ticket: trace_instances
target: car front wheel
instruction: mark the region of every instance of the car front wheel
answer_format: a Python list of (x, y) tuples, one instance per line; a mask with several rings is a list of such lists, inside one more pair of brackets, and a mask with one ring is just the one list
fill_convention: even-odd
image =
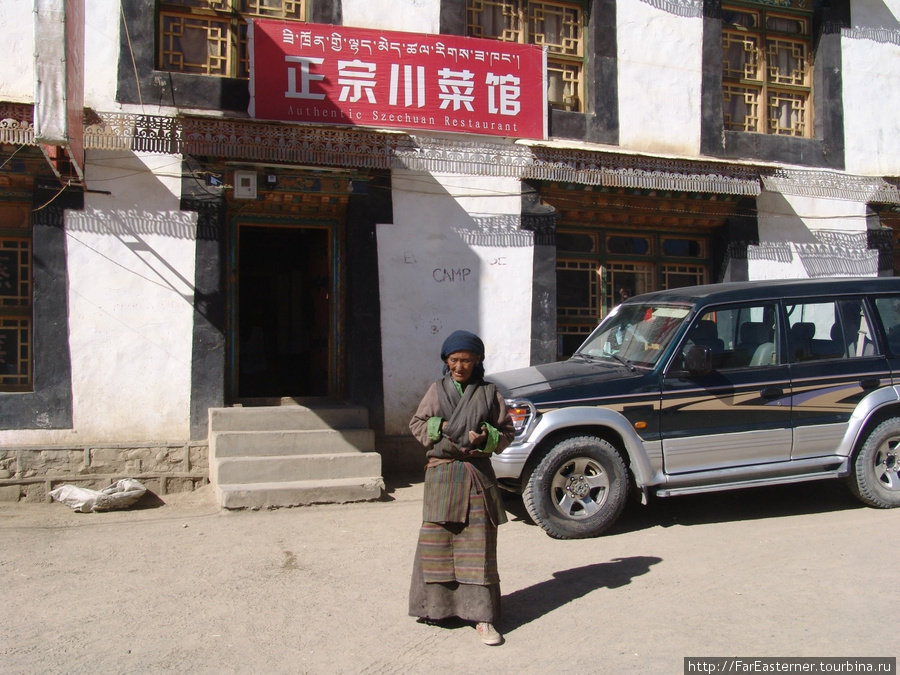
[(628, 491), (627, 469), (621, 456), (609, 442), (594, 436), (576, 436), (563, 439), (551, 448), (540, 460), (523, 487), (523, 502), (531, 518), (552, 537), (560, 539), (586, 538), (599, 535), (615, 522), (624, 508)]
[(852, 491), (859, 499), (868, 505), (883, 508), (892, 508), (900, 506), (900, 418), (891, 418), (880, 424), (869, 434), (856, 457), (849, 483)]

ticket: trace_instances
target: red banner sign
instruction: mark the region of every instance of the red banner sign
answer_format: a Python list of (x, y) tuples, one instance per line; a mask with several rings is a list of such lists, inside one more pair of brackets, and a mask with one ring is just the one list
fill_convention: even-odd
[(546, 139), (546, 112), (545, 59), (543, 50), (536, 46), (454, 36), (394, 32), (316, 24), (296, 24), (273, 20), (254, 20), (250, 28), (250, 116), (258, 119), (329, 124), (458, 132), (530, 139)]

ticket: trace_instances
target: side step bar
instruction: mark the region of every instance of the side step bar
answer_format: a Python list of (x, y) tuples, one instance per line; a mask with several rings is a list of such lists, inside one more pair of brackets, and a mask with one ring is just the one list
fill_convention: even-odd
[(838, 469), (801, 475), (768, 477), (734, 481), (715, 484), (666, 488), (660, 488), (655, 491), (656, 496), (665, 497), (714, 492), (746, 488), (787, 484), (812, 481), (842, 477), (846, 475), (846, 469), (842, 467)]

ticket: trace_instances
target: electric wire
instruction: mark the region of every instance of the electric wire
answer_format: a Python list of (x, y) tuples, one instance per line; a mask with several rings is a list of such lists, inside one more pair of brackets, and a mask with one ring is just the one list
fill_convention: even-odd
[[(427, 176), (418, 177), (407, 174), (403, 176), (402, 186), (368, 183), (368, 189), (424, 195), (441, 194), (434, 189), (423, 189), (427, 186), (443, 189), (446, 196), (455, 199), (482, 198), (521, 198), (528, 195), (542, 197), (541, 204), (560, 210), (593, 210), (601, 221), (604, 211), (623, 213), (633, 212), (674, 216), (716, 219), (765, 217), (771, 219), (787, 218), (813, 222), (864, 220), (872, 214), (853, 213), (837, 214), (805, 214), (762, 211), (755, 207), (744, 204), (737, 206), (736, 201), (747, 200), (746, 196), (724, 196), (717, 204), (732, 204), (733, 208), (726, 208), (710, 211), (702, 208), (692, 209), (682, 200), (677, 197), (656, 196), (648, 197), (641, 204), (641, 195), (633, 195), (610, 193), (615, 198), (627, 198), (629, 203), (612, 207), (586, 205), (582, 196), (589, 193), (582, 191), (572, 191), (571, 197), (556, 193), (549, 199), (538, 190), (522, 190), (516, 191), (447, 182), (441, 183)], [(191, 178), (206, 195), (217, 196), (221, 193), (209, 189), (203, 176), (210, 173), (224, 173), (217, 164), (205, 161), (193, 155), (186, 155), (168, 164), (153, 168), (131, 169), (114, 176), (90, 179), (92, 184), (113, 182), (121, 179), (147, 174), (166, 177)], [(179, 171), (164, 171), (166, 167), (184, 165), (189, 161), (196, 164), (198, 168)], [(108, 169), (115, 169), (115, 160), (98, 160), (90, 163)], [(315, 193), (320, 195), (343, 196), (347, 192), (323, 190)], [(24, 146), (20, 145), (0, 166), (1, 171)], [(273, 171), (291, 171), (289, 166), (272, 166)], [(658, 201), (675, 201), (664, 209), (659, 208)], [(474, 216), (506, 215), (505, 214), (469, 212)], [(232, 186), (222, 185), (219, 189), (226, 189)], [(421, 189), (409, 189), (418, 185)], [(703, 199), (702, 204), (710, 203)]]
[(26, 146), (25, 144), (20, 144), (16, 149), (0, 166), (0, 171), (2, 171), (10, 161), (14, 158), (16, 154)]
[(141, 84), (135, 59), (133, 45), (131, 39), (123, 3), (120, 1), (120, 11), (129, 51), (134, 73), (139, 103), (139, 104), (143, 113), (144, 107), (142, 96)]

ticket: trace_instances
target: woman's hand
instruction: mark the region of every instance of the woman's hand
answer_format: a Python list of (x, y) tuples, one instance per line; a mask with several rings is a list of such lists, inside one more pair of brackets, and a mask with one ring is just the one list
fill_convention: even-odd
[(468, 433), (469, 440), (473, 448), (477, 449), (483, 447), (487, 440), (488, 435), (486, 430), (482, 427), (478, 432), (470, 430)]

